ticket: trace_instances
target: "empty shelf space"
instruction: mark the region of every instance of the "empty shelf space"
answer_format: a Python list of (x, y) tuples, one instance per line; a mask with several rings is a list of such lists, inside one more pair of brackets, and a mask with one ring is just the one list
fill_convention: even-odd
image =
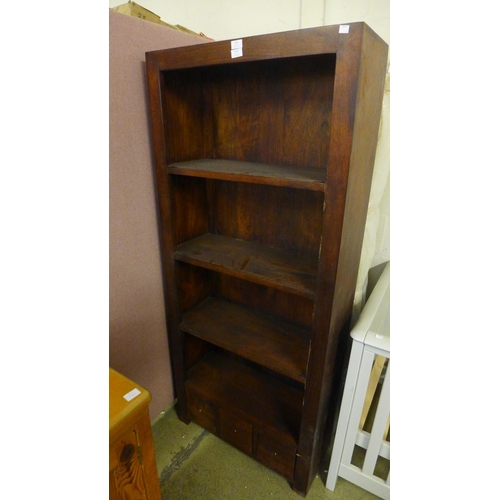
[(239, 413), (245, 414), (249, 420), (263, 424), (276, 430), (288, 437), (290, 441), (297, 442), (300, 428), (300, 423), (303, 399), (303, 391), (265, 374), (228, 355), (221, 353), (211, 353), (204, 358), (188, 372), (186, 387), (192, 390), (223, 408), (233, 408)]
[(272, 185), (319, 191), (325, 191), (326, 170), (315, 168), (292, 167), (230, 160), (206, 159), (195, 160), (170, 164), (167, 169), (170, 174), (190, 176), (232, 181)]
[(263, 245), (207, 233), (199, 237), (177, 246), (174, 257), (178, 260), (230, 275), (287, 292), (314, 299), (316, 286), (316, 262), (304, 259), (285, 251)]
[(256, 313), (252, 310), (233, 304), (221, 299), (209, 299), (203, 303), (185, 314), (180, 327), (183, 331), (214, 344), (238, 355), (298, 381), (304, 384), (309, 350), (308, 330), (283, 321)]

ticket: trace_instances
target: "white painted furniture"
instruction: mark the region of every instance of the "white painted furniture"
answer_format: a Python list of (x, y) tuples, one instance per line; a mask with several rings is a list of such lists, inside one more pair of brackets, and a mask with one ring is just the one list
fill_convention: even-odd
[[(351, 333), (353, 342), (338, 423), (326, 485), (327, 489), (333, 491), (339, 476), (384, 499), (390, 499), (390, 475), (385, 481), (373, 474), (379, 456), (390, 460), (390, 444), (386, 439), (389, 423), (390, 401), (389, 393), (390, 377), (390, 262), (386, 266)], [(377, 385), (382, 377), (382, 386), (370, 434), (362, 429)], [(355, 444), (366, 450), (363, 465), (359, 467), (351, 463)], [(386, 363), (385, 376), (381, 371)]]

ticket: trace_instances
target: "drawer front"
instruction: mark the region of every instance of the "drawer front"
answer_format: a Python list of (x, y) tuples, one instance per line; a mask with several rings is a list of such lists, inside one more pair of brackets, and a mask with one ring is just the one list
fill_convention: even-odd
[(252, 454), (252, 433), (253, 427), (251, 423), (237, 416), (231, 414), (221, 409), (220, 414), (220, 437), (224, 440), (245, 453), (251, 456)]
[(275, 470), (287, 478), (292, 479), (294, 475), (296, 454), (296, 448), (295, 444), (282, 440), (277, 436), (271, 434), (265, 431), (259, 431), (257, 441), (255, 457), (265, 465)]
[(205, 429), (214, 434), (217, 434), (216, 418), (215, 406), (210, 402), (192, 391), (187, 391), (187, 395), (188, 415), (191, 420)]

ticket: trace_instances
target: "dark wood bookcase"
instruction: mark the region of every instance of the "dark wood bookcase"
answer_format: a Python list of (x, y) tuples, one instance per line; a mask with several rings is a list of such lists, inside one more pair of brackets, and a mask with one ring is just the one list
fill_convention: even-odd
[(146, 53), (153, 145), (155, 161), (168, 329), (179, 419), (195, 422), (289, 479), (294, 490), (305, 496), (317, 472), (332, 393), (339, 385), (339, 342), (347, 333), (352, 309), (378, 135), (387, 60), (387, 45), (363, 22), (243, 38), (241, 42), (225, 41)]

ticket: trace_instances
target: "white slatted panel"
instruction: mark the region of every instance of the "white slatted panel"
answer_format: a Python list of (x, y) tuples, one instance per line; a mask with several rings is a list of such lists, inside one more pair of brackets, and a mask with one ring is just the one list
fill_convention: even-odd
[(371, 475), (374, 471), (375, 466), (377, 461), (382, 444), (384, 433), (389, 416), (390, 406), (389, 396), (390, 376), (390, 361), (388, 361), (387, 369), (380, 397), (378, 404), (365, 459), (363, 466), (363, 473)]
[(358, 379), (357, 383), (349, 422), (341, 461), (343, 464), (350, 463), (356, 441), (358, 426), (363, 408), (364, 404), (364, 397), (368, 384), (375, 355), (371, 351), (364, 350), (359, 371)]

